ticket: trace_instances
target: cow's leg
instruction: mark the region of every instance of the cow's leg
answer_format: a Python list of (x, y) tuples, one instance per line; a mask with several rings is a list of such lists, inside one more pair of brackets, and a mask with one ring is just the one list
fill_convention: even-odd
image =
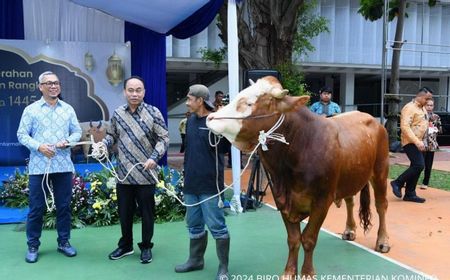
[(90, 161), (89, 160), (89, 150), (90, 146), (87, 144), (83, 144), (85, 145), (82, 145), (83, 152), (85, 157), (86, 162)]
[(304, 251), (304, 260), (301, 271), (301, 276), (311, 276), (315, 275), (315, 272), (313, 264), (313, 252), (316, 245), (317, 240), (320, 229), (327, 214), (329, 208), (332, 202), (332, 200), (328, 201), (325, 201), (315, 204), (312, 208), (308, 223), (303, 231), (301, 235), (301, 241)]
[(386, 226), (386, 214), (388, 206), (388, 202), (386, 197), (387, 183), (387, 179), (383, 176), (377, 176), (376, 174), (372, 181), (372, 185), (374, 190), (375, 202), (376, 209), (379, 217), (379, 226), (377, 236), (377, 240), (375, 250), (382, 253), (386, 253), (390, 251), (389, 239)]
[(353, 213), (354, 205), (354, 197), (352, 196), (350, 197), (345, 198), (346, 208), (347, 213), (346, 226), (344, 231), (342, 235), (342, 239), (344, 240), (348, 240), (352, 241), (355, 240), (356, 236), (356, 224)]
[(298, 254), (300, 246), (301, 239), (300, 222), (293, 222), (289, 221), (288, 216), (282, 213), (282, 217), (287, 231), (287, 239), (289, 251), (288, 259), (285, 268), (283, 276), (284, 277), (280, 279), (294, 279), (297, 274), (298, 268)]

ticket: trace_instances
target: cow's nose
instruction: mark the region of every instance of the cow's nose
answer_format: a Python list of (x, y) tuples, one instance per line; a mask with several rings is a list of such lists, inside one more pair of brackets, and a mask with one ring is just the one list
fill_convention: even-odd
[(212, 113), (207, 116), (207, 121), (210, 121), (214, 119), (214, 114)]

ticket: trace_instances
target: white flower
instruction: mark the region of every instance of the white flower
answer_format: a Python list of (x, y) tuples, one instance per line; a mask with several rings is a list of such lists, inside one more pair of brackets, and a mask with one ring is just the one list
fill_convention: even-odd
[(110, 177), (107, 182), (106, 185), (108, 189), (114, 189), (116, 186), (116, 179), (114, 177)]
[(160, 195), (156, 195), (158, 196), (155, 196), (155, 206), (158, 206), (161, 202), (163, 199), (164, 198)]

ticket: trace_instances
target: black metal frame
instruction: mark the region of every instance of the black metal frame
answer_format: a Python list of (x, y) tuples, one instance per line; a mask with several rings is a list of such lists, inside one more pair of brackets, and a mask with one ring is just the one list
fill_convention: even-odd
[[(261, 163), (258, 155), (256, 155), (252, 162), (252, 168), (248, 184), (247, 191), (242, 201), (242, 205), (244, 213), (248, 208), (249, 199), (254, 203), (252, 208), (256, 209), (262, 206), (263, 197), (266, 195), (266, 191), (269, 186), (272, 188), (273, 184), (269, 174), (265, 170)], [(264, 186), (262, 185), (264, 173), (268, 183)]]

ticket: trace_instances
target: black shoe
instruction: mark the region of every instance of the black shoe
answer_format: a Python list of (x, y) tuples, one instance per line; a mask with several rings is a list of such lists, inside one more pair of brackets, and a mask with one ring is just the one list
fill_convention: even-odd
[(401, 188), (397, 183), (394, 182), (396, 181), (392, 181), (390, 182), (394, 195), (399, 198), (401, 198), (402, 197)]
[(37, 262), (38, 258), (38, 248), (36, 247), (29, 247), (26, 254), (25, 261), (28, 263), (33, 263)]
[(146, 248), (148, 249), (142, 249), (141, 251), (140, 260), (141, 258), (141, 263), (144, 264), (150, 263), (152, 260), (152, 253), (150, 248)]
[(115, 249), (112, 253), (109, 254), (109, 259), (114, 260), (116, 260), (126, 256), (130, 255), (134, 253), (134, 251), (131, 247), (131, 249), (125, 249), (118, 247), (120, 248)]
[(411, 196), (407, 196), (405, 195), (403, 199), (405, 201), (407, 201), (419, 203), (423, 203), (427, 200), (426, 199), (416, 196), (418, 195)]
[(71, 244), (67, 241), (59, 244), (58, 245), (57, 251), (62, 253), (63, 254), (68, 257), (73, 257), (77, 255), (77, 252), (75, 248), (71, 246)]

